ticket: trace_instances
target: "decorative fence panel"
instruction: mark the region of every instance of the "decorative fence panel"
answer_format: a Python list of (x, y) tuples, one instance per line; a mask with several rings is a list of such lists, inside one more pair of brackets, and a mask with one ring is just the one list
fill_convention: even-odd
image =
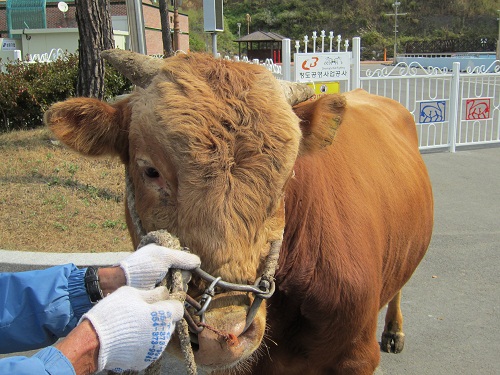
[(367, 70), (364, 77), (360, 77), (360, 87), (371, 93), (391, 98), (403, 104), (413, 115), (417, 126), (417, 131), (419, 138), (419, 148), (424, 149), (447, 147), (450, 143), (450, 118), (454, 104), (450, 99), (450, 95), (452, 79), (452, 74), (446, 70), (434, 69), (425, 69), (415, 63), (409, 64), (401, 63), (394, 66), (373, 70)]
[(400, 63), (393, 67), (387, 67), (373, 71), (367, 70), (365, 76), (360, 78), (360, 87), (372, 93), (392, 98), (403, 104), (414, 116), (418, 132), (420, 149), (448, 148), (453, 153), (458, 146), (483, 144), (500, 143), (500, 66), (496, 65), (470, 70), (466, 73), (460, 73), (460, 63), (454, 63), (454, 69), (450, 72), (445, 69), (430, 68), (426, 69), (416, 63)]
[(496, 73), (486, 73), (479, 69), (460, 74), (458, 113), (459, 117), (457, 123), (456, 136), (455, 141), (457, 146), (479, 144), (500, 143), (500, 65), (496, 65)]

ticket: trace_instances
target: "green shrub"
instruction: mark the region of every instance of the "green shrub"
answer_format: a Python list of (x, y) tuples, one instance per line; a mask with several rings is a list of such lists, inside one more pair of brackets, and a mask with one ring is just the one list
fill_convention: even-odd
[[(43, 126), (43, 113), (53, 103), (64, 100), (75, 95), (78, 70), (78, 54), (68, 54), (62, 58), (50, 63), (42, 63), (38, 62), (32, 63), (8, 62), (4, 64), (5, 72), (0, 73), (0, 132), (18, 129), (28, 129)], [(131, 83), (107, 63), (105, 79), (105, 97), (108, 99), (131, 90)]]
[(362, 53), (361, 60), (382, 60), (384, 55), (384, 49), (391, 45), (391, 41), (385, 38), (382, 34), (377, 31), (373, 30), (363, 31), (362, 30), (361, 35)]
[(117, 71), (112, 65), (107, 62), (105, 64), (105, 92), (104, 94), (105, 100), (109, 100), (116, 96), (124, 94), (131, 91), (133, 86), (131, 82), (122, 74)]

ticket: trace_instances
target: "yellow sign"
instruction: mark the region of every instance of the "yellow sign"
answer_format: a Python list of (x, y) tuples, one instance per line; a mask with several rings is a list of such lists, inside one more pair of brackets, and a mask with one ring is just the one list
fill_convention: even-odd
[(319, 97), (326, 94), (330, 94), (339, 93), (340, 91), (340, 83), (338, 82), (315, 82), (314, 84), (312, 83), (306, 83), (315, 91), (316, 97)]

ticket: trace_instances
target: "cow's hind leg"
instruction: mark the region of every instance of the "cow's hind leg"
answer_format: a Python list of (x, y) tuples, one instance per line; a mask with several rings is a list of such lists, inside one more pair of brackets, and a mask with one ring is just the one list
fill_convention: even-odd
[(389, 303), (385, 319), (385, 325), (381, 340), (381, 347), (383, 351), (398, 353), (402, 351), (404, 347), (405, 336), (403, 332), (403, 318), (400, 306), (401, 296), (401, 289)]

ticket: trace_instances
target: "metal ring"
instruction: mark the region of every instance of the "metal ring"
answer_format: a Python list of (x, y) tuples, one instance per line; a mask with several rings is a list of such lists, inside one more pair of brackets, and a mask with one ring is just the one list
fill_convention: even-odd
[(262, 277), (261, 277), (256, 280), (255, 285), (259, 288), (260, 292), (256, 295), (256, 299), (258, 297), (264, 299), (268, 299), (274, 294), (275, 290), (275, 283), (274, 279), (269, 280)]

